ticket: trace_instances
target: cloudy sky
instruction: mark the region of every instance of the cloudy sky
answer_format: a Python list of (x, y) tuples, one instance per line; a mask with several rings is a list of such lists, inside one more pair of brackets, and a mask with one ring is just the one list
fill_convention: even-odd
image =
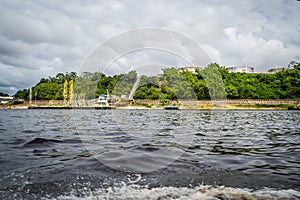
[[(250, 0), (228, 1), (224, 0), (148, 1), (110, 1), (80, 0), (64, 1), (60, 0), (32, 1), (27, 0), (19, 1), (12, 0), (8, 1), (0, 0), (0, 91), (13, 95), (19, 89), (27, 88), (30, 84), (34, 85), (43, 77), (53, 76), (60, 72), (83, 71), (82, 64), (90, 53), (94, 49), (101, 43), (118, 34), (145, 27), (161, 28), (178, 32), (195, 41), (207, 54), (211, 61), (227, 66), (244, 65), (254, 66), (256, 71), (265, 71), (269, 68), (287, 66), (291, 60), (300, 61), (300, 2), (295, 0), (260, 0), (254, 1)], [(149, 66), (153, 63), (164, 65), (169, 65), (162, 60), (157, 59), (153, 61), (145, 56), (145, 51), (143, 55), (129, 56), (120, 58), (118, 64), (130, 60), (144, 59), (143, 63), (138, 62), (140, 66)], [(122, 46), (123, 42), (117, 44)]]

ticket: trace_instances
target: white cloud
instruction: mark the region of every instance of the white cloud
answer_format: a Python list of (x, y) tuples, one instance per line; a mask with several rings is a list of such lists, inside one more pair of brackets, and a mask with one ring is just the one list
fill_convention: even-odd
[(258, 36), (251, 32), (243, 33), (238, 33), (236, 28), (225, 28), (224, 32), (228, 38), (224, 42), (223, 48), (226, 48), (226, 52), (223, 53), (224, 57), (231, 59), (226, 61), (229, 66), (230, 63), (248, 65), (255, 66), (257, 71), (267, 71), (268, 68), (272, 67), (285, 66), (291, 59), (297, 56), (300, 49), (299, 47), (291, 47), (287, 48), (282, 41), (276, 39), (272, 39), (266, 40)]
[(209, 45), (201, 45), (201, 46), (208, 55), (212, 62), (221, 63), (222, 63), (222, 60), (220, 52), (215, 48)]

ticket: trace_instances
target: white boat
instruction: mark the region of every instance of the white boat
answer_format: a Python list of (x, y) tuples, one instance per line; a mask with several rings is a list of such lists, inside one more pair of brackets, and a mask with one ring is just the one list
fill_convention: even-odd
[(116, 107), (111, 105), (110, 106), (111, 100), (109, 97), (110, 96), (108, 92), (108, 89), (107, 91), (107, 95), (102, 94), (100, 95), (99, 96), (95, 101), (95, 108), (98, 109), (116, 109)]
[(100, 106), (109, 106), (109, 104), (108, 100), (107, 95), (104, 95), (102, 94), (96, 99), (95, 104), (96, 104)]

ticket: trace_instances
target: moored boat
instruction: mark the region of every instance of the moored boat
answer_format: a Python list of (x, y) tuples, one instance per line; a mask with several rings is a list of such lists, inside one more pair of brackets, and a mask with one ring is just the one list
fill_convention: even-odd
[(178, 110), (180, 108), (177, 106), (167, 106), (163, 109), (168, 110)]
[(95, 107), (93, 108), (98, 109), (104, 110), (109, 109), (116, 109), (116, 106), (112, 106), (111, 103), (111, 99), (109, 98), (110, 96), (108, 92), (108, 91), (107, 89), (107, 94), (105, 95), (102, 94), (100, 95), (99, 96), (95, 101)]
[(298, 106), (296, 107), (288, 107), (288, 110), (300, 110), (300, 107)]

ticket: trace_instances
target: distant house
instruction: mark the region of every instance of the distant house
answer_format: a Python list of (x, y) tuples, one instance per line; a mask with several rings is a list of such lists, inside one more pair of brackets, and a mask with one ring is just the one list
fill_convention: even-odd
[(183, 72), (183, 71), (187, 71), (193, 73), (193, 74), (196, 73), (197, 69), (202, 69), (199, 67), (190, 66), (188, 67), (183, 67), (178, 69)]
[(235, 73), (239, 72), (244, 73), (253, 73), (254, 71), (254, 67), (244, 66), (236, 66), (232, 67), (228, 67), (226, 68), (228, 72), (232, 72)]
[(0, 96), (0, 104), (5, 104), (14, 100), (14, 97)]
[(268, 72), (271, 73), (277, 73), (277, 72), (285, 70), (285, 68), (271, 68), (273, 69), (269, 69)]

